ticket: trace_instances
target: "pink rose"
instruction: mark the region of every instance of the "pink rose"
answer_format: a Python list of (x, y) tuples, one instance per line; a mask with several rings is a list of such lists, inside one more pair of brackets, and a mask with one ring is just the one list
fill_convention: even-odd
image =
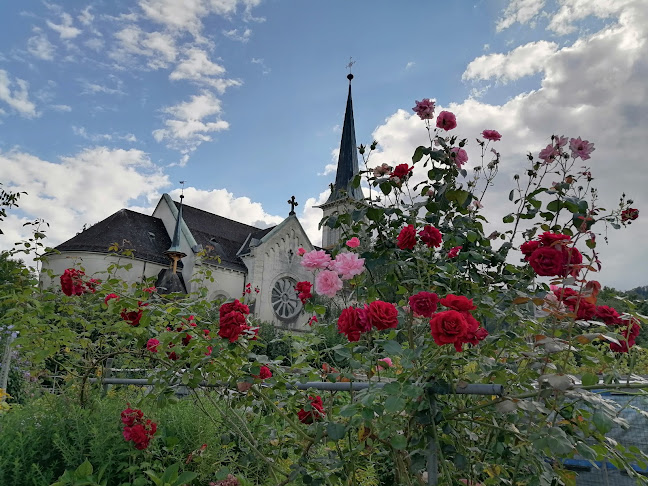
[(346, 245), (350, 248), (355, 248), (359, 247), (360, 244), (360, 240), (356, 237), (352, 237), (352, 238), (347, 241), (346, 240)]
[(460, 168), (468, 161), (468, 157), (467, 153), (464, 149), (457, 147), (455, 147), (451, 149), (451, 153), (454, 154), (454, 161), (458, 168)]
[(435, 102), (425, 97), (422, 101), (415, 100), (415, 105), (412, 109), (422, 120), (431, 119), (434, 117)]
[(387, 357), (386, 358), (382, 358), (377, 361), (383, 363), (388, 367), (392, 367), (393, 365), (391, 358)]
[(560, 152), (553, 147), (554, 146), (550, 144), (545, 147), (545, 149), (541, 150), (539, 154), (539, 158), (543, 160), (546, 164), (550, 163)]
[(359, 274), (363, 273), (365, 269), (364, 264), (364, 259), (358, 257), (358, 255), (354, 253), (339, 253), (331, 264), (331, 268), (339, 274), (343, 280), (348, 280)]
[(590, 154), (595, 150), (594, 144), (586, 140), (582, 140), (579, 136), (577, 139), (572, 138), (570, 141), (570, 148), (572, 157), (576, 158), (579, 157), (583, 160), (587, 160), (590, 158)]
[(500, 133), (495, 130), (485, 130), (482, 132), (482, 136), (486, 139), (492, 141), (499, 141), (502, 137)]
[(442, 111), (438, 116), (436, 126), (443, 129), (447, 131), (454, 129), (457, 125), (455, 116), (453, 113), (446, 111)]
[(299, 256), (303, 256), (306, 252), (306, 251), (303, 247), (299, 247), (301, 248), (298, 248), (297, 252)]
[(304, 254), (302, 258), (301, 265), (306, 268), (311, 270), (320, 269), (325, 269), (329, 266), (331, 259), (330, 255), (323, 250), (314, 250)]
[(328, 270), (324, 270), (317, 275), (315, 281), (315, 290), (318, 294), (327, 296), (333, 298), (339, 290), (341, 290), (343, 286), (343, 282), (335, 271)]

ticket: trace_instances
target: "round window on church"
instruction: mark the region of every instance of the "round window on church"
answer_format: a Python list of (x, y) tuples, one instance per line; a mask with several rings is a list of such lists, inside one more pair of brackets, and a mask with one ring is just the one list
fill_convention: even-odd
[(288, 320), (296, 316), (302, 309), (302, 303), (298, 298), (295, 290), (296, 282), (294, 279), (287, 277), (283, 277), (276, 282), (271, 293), (271, 303), (274, 313), (279, 319)]

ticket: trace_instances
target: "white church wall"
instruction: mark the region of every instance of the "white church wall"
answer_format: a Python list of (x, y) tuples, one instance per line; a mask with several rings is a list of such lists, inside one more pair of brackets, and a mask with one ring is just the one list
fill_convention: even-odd
[[(203, 265), (197, 264), (194, 268), (194, 279), (200, 279), (198, 286), (204, 286), (207, 290), (207, 297), (209, 300), (222, 299), (240, 299), (245, 285), (245, 273), (227, 268), (210, 265)], [(204, 270), (210, 270), (213, 282), (204, 277)]]
[(115, 277), (123, 280), (129, 284), (137, 282), (142, 282), (143, 278), (155, 277), (163, 269), (168, 267), (156, 263), (124, 257), (99, 253), (75, 251), (76, 252), (66, 252), (56, 255), (51, 255), (43, 266), (43, 270), (52, 270), (55, 276), (54, 280), (50, 280), (45, 273), (41, 271), (41, 281), (44, 286), (56, 287), (59, 283), (59, 278), (67, 268), (82, 268), (87, 276), (103, 280), (108, 279), (107, 268), (113, 264), (124, 266), (131, 263), (131, 269), (120, 268), (109, 277)]

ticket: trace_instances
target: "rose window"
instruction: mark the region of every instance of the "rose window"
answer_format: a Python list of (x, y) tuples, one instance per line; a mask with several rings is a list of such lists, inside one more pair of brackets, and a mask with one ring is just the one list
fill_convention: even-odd
[(273, 287), (271, 294), (271, 304), (275, 314), (279, 319), (286, 320), (293, 318), (302, 310), (302, 304), (297, 296), (297, 292), (295, 291), (296, 281), (291, 278), (285, 277), (278, 280)]

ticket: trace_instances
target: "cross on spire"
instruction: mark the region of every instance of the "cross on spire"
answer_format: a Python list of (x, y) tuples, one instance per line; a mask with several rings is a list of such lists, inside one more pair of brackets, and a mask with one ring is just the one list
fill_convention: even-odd
[(286, 202), (291, 205), (291, 210), (289, 214), (289, 216), (291, 215), (295, 215), (295, 211), (294, 210), (295, 206), (298, 206), (298, 202), (296, 200), (294, 195)]

